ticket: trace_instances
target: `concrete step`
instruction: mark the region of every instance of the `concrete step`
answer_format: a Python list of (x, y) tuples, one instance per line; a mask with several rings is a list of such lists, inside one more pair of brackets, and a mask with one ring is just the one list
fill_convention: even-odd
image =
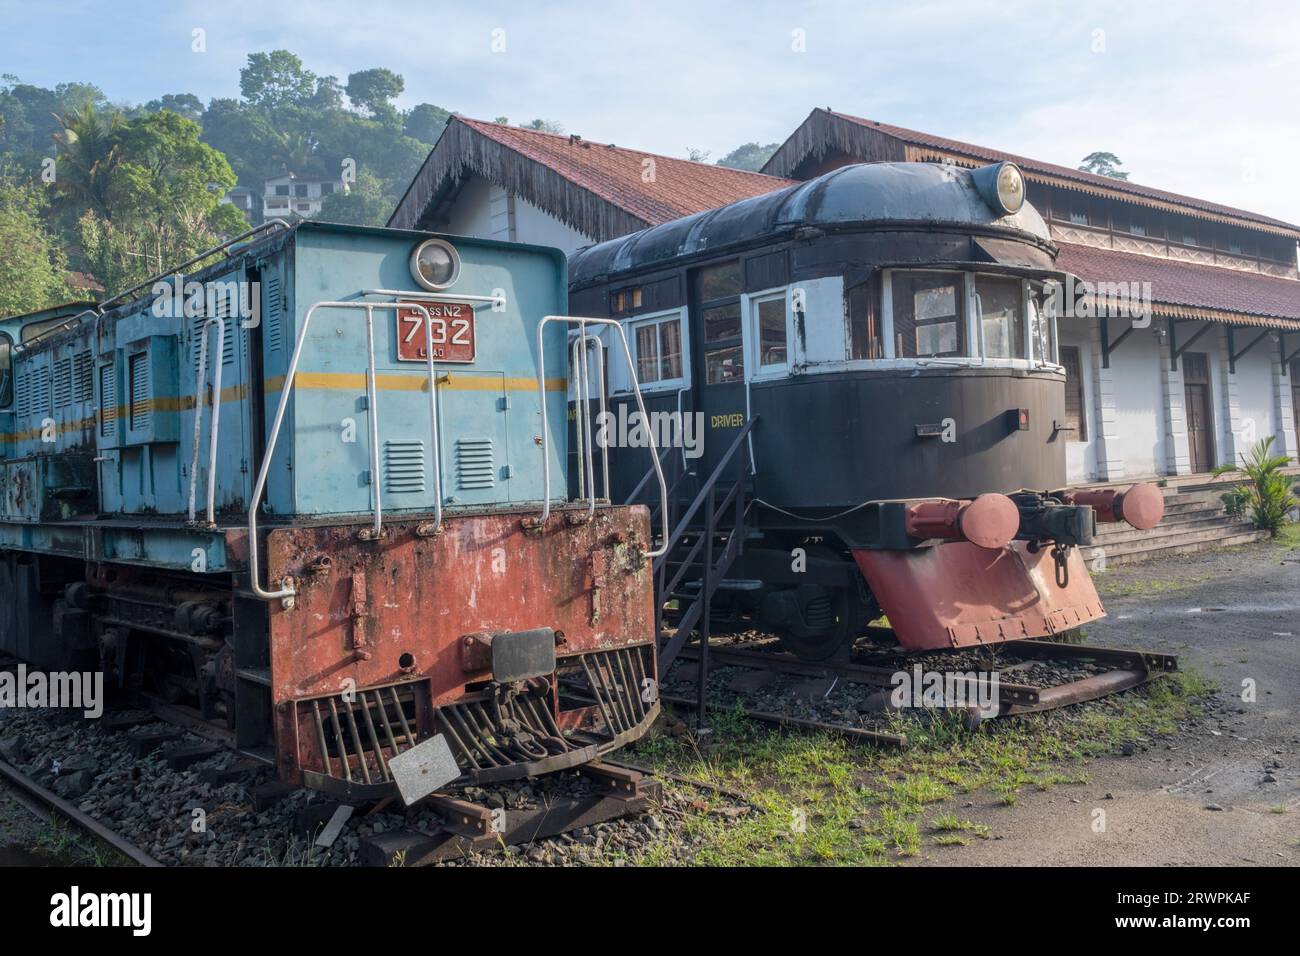
[(1181, 531), (1143, 538), (1086, 549), (1085, 560), (1091, 570), (1100, 563), (1100, 556), (1103, 552), (1106, 568), (1137, 563), (1155, 558), (1203, 551), (1246, 544), (1266, 539), (1268, 532), (1256, 530), (1247, 523), (1237, 522), (1206, 530)]
[(1098, 533), (1094, 539), (1094, 545), (1109, 548), (1118, 544), (1142, 540), (1154, 540), (1167, 536), (1223, 528), (1237, 527), (1242, 523), (1240, 519), (1228, 517), (1221, 511), (1217, 513), (1180, 515), (1165, 519), (1155, 528), (1147, 530), (1135, 529), (1125, 523), (1112, 523), (1098, 526)]
[(1229, 519), (1225, 517), (1205, 525), (1195, 524), (1186, 527), (1178, 525), (1167, 527), (1161, 526), (1145, 531), (1132, 530), (1132, 536), (1118, 541), (1104, 541), (1095, 545), (1106, 549), (1107, 553), (1121, 553), (1140, 549), (1144, 543), (1159, 545), (1170, 539), (1211, 539), (1225, 536), (1247, 530), (1254, 530), (1248, 522), (1241, 519)]
[[(1175, 540), (1163, 546), (1119, 554), (1112, 554), (1107, 551), (1106, 562), (1107, 568), (1136, 564), (1162, 557), (1200, 552), (1243, 545), (1265, 540), (1269, 537), (1268, 532), (1251, 529), (1244, 532), (1220, 538), (1179, 542)], [(1093, 570), (1094, 560), (1088, 560), (1088, 567)]]
[(1169, 498), (1165, 499), (1165, 516), (1171, 516), (1193, 512), (1222, 510), (1223, 503), (1218, 496), (1207, 496), (1194, 499), (1177, 502), (1171, 504)]

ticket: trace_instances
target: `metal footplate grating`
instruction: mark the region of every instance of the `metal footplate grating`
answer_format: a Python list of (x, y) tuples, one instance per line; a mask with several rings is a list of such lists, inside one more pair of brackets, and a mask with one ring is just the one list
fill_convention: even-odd
[(562, 729), (556, 718), (552, 678), (545, 677), (488, 686), (447, 705), (431, 707), (427, 683), (413, 682), (296, 701), (301, 742), (302, 782), (314, 788), (353, 798), (378, 797), (396, 792), (390, 760), (436, 734), (442, 735), (463, 774), (449, 785), (455, 787), (519, 779), (579, 766), (640, 737), (659, 714), (652, 645), (581, 654), (559, 661), (560, 669), (572, 672), (592, 701), (592, 719), (587, 726)]

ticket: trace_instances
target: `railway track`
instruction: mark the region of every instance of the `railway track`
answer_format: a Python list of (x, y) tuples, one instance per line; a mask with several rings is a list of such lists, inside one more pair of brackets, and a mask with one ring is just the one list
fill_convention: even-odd
[(44, 822), (50, 822), (56, 818), (74, 827), (98, 844), (125, 859), (130, 865), (144, 867), (162, 867), (162, 864), (136, 845), (67, 801), (41, 786), (29, 777), (7, 763), (0, 761), (0, 783), (7, 787), (18, 802)]
[[(863, 714), (885, 714), (894, 709), (887, 700), (897, 685), (900, 673), (910, 676), (918, 666), (923, 673), (943, 674), (961, 701), (987, 701), (989, 706), (958, 705), (964, 721), (972, 728), (984, 720), (1047, 711), (1096, 699), (1131, 689), (1178, 668), (1176, 657), (1137, 650), (1029, 640), (962, 651), (906, 654), (874, 647), (856, 651), (847, 661), (807, 662), (783, 651), (775, 640), (763, 639), (714, 644), (708, 650), (709, 707), (740, 707), (750, 719), (803, 730), (829, 732), (866, 743), (907, 748), (907, 735), (892, 728), (865, 726), (873, 721), (824, 720), (817, 711), (836, 711), (833, 699), (837, 688), (868, 688), (865, 699), (847, 695)], [(683, 661), (670, 676), (662, 700), (689, 709), (699, 708), (699, 648), (687, 647), (678, 656)], [(1055, 676), (1073, 670), (1079, 676), (1056, 683), (1016, 679), (1018, 675), (1042, 672)], [(782, 705), (780, 690), (804, 705), (802, 715)], [(714, 684), (718, 672), (728, 676), (720, 694)], [(697, 687), (693, 695), (674, 692), (687, 684)]]
[[(295, 860), (320, 859), (341, 835), (337, 827), (327, 842), (318, 842), (343, 803), (268, 779), (270, 762), (236, 749), (231, 733), (202, 719), (196, 711), (142, 695), (131, 695), (96, 721), (67, 720), (53, 712), (19, 714), (26, 721), (17, 738), (29, 744), (23, 767), (47, 767), (69, 753), (94, 752), (99, 769), (120, 768), (106, 779), (99, 771), (94, 789), (78, 802), (99, 797), (90, 814), (52, 791), (48, 772), (39, 783), (17, 767), (0, 761), (0, 785), (12, 790), (16, 799), (41, 819), (60, 818), (140, 867), (178, 864), (168, 837), (153, 826), (138, 834), (135, 822), (101, 810), (109, 793), (128, 804), (140, 801), (139, 792), (123, 779), (135, 776), (147, 758), (152, 769), (144, 774), (159, 789), (180, 790), (176, 775), (194, 770), (193, 786), (223, 793), (205, 802), (216, 821), (215, 805), (241, 804), (237, 817), (272, 818), (263, 828), (299, 840)], [(348, 861), (358, 865), (431, 865), (469, 858), (513, 846), (527, 850), (532, 844), (628, 820), (628, 824), (660, 806), (668, 779), (739, 800), (744, 798), (708, 783), (608, 760), (567, 775), (565, 783), (526, 780), (463, 792), (435, 794), (412, 809), (401, 808), (390, 799), (348, 805), (341, 819), (355, 838)], [(189, 828), (189, 812), (171, 811), (162, 825), (178, 832)], [(147, 845), (167, 844), (160, 861), (117, 831), (124, 828)], [(123, 750), (131, 756), (129, 774), (121, 773)], [(521, 793), (536, 788), (539, 800), (521, 799)], [(17, 660), (6, 656), (0, 668), (17, 666)]]

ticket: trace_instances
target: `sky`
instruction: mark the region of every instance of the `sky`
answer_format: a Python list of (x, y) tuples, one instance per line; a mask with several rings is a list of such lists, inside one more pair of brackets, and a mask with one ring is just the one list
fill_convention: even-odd
[(1300, 5), (1295, 2), (1031, 2), (1027, 0), (751, 2), (660, 0), (650, 3), (457, 2), (286, 0), (251, 2), (0, 0), (0, 71), (44, 87), (75, 80), (96, 83), (114, 101), (143, 102), (166, 93), (191, 92), (203, 99), (238, 96), (238, 72), (249, 52), (289, 48), (315, 73), (338, 76), (381, 65), (404, 75), (403, 108), (427, 101), (474, 118), (549, 119), (586, 138), (680, 157), (693, 147), (719, 158), (743, 142), (779, 143), (817, 106), (1071, 166), (1096, 149), (1116, 153), (1134, 181), (1300, 223), (1300, 199), (1291, 158), (1300, 153)]

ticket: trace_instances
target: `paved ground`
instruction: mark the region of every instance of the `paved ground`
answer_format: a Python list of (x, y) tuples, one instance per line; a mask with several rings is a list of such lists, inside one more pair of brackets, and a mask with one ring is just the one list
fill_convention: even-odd
[[(992, 826), (992, 838), (953, 848), (928, 847), (915, 862), (922, 865), (1300, 865), (1300, 591), (1300, 552), (1263, 543), (1228, 552), (1175, 557), (1131, 568), (1116, 569), (1098, 578), (1109, 617), (1088, 627), (1088, 643), (1145, 648), (1179, 655), (1181, 665), (1198, 669), (1217, 683), (1220, 691), (1209, 704), (1204, 718), (1172, 738), (1159, 739), (1127, 756), (1108, 757), (1089, 764), (1090, 784), (1023, 793), (1013, 808), (983, 794), (953, 802), (950, 807), (965, 818)], [(1250, 682), (1254, 683), (1254, 701), (1241, 699)], [(1105, 830), (1098, 832), (1096, 811), (1104, 811)]]

